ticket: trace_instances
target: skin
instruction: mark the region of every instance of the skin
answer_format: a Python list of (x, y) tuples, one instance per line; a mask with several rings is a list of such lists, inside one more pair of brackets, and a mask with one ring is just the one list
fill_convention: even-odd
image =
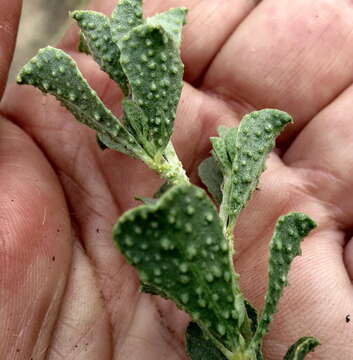
[[(353, 3), (349, 0), (281, 0), (265, 0), (258, 4), (250, 0), (212, 0), (146, 0), (145, 9), (147, 15), (175, 6), (186, 5), (190, 10), (182, 47), (182, 57), (186, 65), (185, 84), (177, 116), (174, 142), (178, 153), (193, 181), (197, 183), (196, 167), (210, 150), (209, 139), (220, 124), (235, 126), (246, 112), (266, 107), (280, 108), (292, 114), (296, 124), (288, 126), (278, 141), (278, 148), (271, 155), (257, 191), (240, 217), (236, 231), (237, 267), (245, 294), (257, 307), (261, 307), (266, 286), (267, 246), (277, 217), (290, 211), (304, 211), (318, 223), (318, 229), (303, 242), (303, 256), (295, 260), (289, 277), (290, 285), (286, 290), (270, 332), (264, 342), (265, 357), (269, 360), (281, 359), (289, 345), (305, 334), (320, 338), (322, 345), (308, 359), (352, 359), (352, 322), (346, 322), (346, 314), (353, 314), (353, 242), (350, 237), (353, 221), (353, 155), (352, 101), (353, 97), (353, 30)], [(0, 104), (0, 211), (0, 351), (3, 359), (65, 359), (184, 360), (183, 333), (189, 318), (167, 301), (139, 292), (136, 274), (115, 249), (111, 237), (111, 227), (123, 212), (137, 204), (133, 199), (134, 195), (150, 196), (160, 185), (159, 178), (139, 162), (113, 151), (100, 151), (96, 145), (94, 133), (73, 120), (72, 116), (51, 97), (43, 97), (39, 91), (27, 86), (9, 86)], [(74, 57), (83, 73), (107, 105), (119, 114), (120, 93), (105, 74), (101, 73), (90, 58), (76, 52), (77, 28), (71, 28), (59, 45)], [(0, 1), (0, 71), (1, 93), (4, 89), (20, 10), (20, 1)], [(111, 0), (96, 0), (90, 8), (109, 14), (116, 2)]]

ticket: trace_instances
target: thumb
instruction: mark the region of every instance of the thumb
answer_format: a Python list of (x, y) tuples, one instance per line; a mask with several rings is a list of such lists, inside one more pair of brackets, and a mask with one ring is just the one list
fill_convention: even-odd
[(22, 0), (14, 0), (10, 1), (6, 0), (0, 0), (0, 68), (0, 98), (1, 100), (6, 83), (8, 75), (9, 68), (11, 63), (16, 39), (18, 26), (21, 10)]

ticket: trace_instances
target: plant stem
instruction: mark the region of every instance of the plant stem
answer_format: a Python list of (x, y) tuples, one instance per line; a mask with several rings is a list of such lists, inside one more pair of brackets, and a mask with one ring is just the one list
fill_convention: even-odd
[(220, 207), (220, 211), (219, 215), (222, 221), (223, 225), (223, 232), (225, 237), (229, 242), (233, 251), (232, 252), (233, 255), (235, 251), (233, 242), (234, 242), (233, 232), (235, 225), (236, 220), (235, 215), (230, 212), (230, 206), (233, 184), (231, 180), (231, 176), (225, 174), (224, 179), (224, 183), (222, 191), (223, 195), (222, 200)]
[[(223, 232), (224, 236), (229, 243), (229, 247), (232, 251), (229, 251), (230, 263), (233, 264), (233, 258), (235, 252), (234, 245), (234, 228), (236, 223), (237, 215), (232, 211), (230, 206), (232, 201), (231, 197), (233, 193), (233, 185), (232, 178), (229, 174), (225, 174), (224, 178), (224, 182), (222, 192), (223, 194), (219, 215), (223, 225)], [(232, 354), (231, 360), (256, 360), (256, 354), (254, 354), (252, 349), (250, 350), (240, 351), (236, 353)], [(250, 321), (246, 314), (244, 321), (242, 328), (242, 335), (246, 342), (250, 341), (252, 334), (251, 330)], [(239, 276), (235, 270), (234, 265), (233, 265), (233, 269), (235, 276), (235, 283), (234, 285), (236, 294), (243, 296), (242, 295), (239, 285)], [(243, 301), (244, 312), (246, 313), (245, 306), (245, 302)]]
[(175, 151), (173, 144), (169, 140), (169, 142), (163, 153), (164, 154), (159, 154), (153, 158), (147, 157), (142, 160), (152, 169), (159, 173), (161, 177), (169, 182), (174, 185), (184, 184), (190, 182), (182, 165)]
[(234, 353), (230, 360), (256, 360), (256, 354), (253, 352), (246, 351), (244, 352), (240, 352)]

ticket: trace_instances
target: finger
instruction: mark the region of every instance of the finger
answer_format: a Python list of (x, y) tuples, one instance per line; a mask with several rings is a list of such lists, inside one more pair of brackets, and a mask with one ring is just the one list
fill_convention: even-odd
[(65, 281), (69, 270), (70, 258), (70, 224), (62, 191), (51, 168), (42, 154), (31, 139), (18, 128), (3, 118), (0, 118), (0, 216), (1, 220), (0, 243), (0, 319), (1, 329), (0, 352), (8, 359), (22, 358), (29, 360), (33, 353), (41, 354), (35, 357), (42, 360), (45, 354), (44, 350), (48, 344), (65, 287)]
[(8, 0), (0, 0), (0, 10), (1, 8), (0, 17), (0, 99), (1, 99), (7, 79), (9, 69), (12, 59), (14, 49), (21, 9), (22, 1), (20, 0), (6, 1)]
[[(145, 0), (144, 5), (145, 16), (150, 16), (158, 12), (161, 12), (173, 7), (186, 6), (189, 10), (187, 17), (187, 24), (183, 32), (182, 57), (185, 64), (185, 79), (190, 82), (195, 82), (204, 72), (210, 62), (226, 40), (234, 30), (256, 5), (257, 0), (238, 0), (235, 5), (232, 0), (214, 0), (211, 2), (200, 0)], [(77, 28), (71, 28), (60, 45), (61, 47), (71, 50), (76, 49), (78, 41), (78, 33)], [(104, 13), (110, 15), (116, 2), (111, 0), (94, 0), (91, 4), (90, 8)]]
[(157, 297), (152, 297), (146, 294), (134, 295), (139, 297), (139, 301), (134, 313), (133, 319), (125, 332), (120, 331), (115, 348), (115, 359), (126, 359), (130, 358), (134, 359), (155, 360), (159, 359), (178, 360), (186, 360), (184, 340), (185, 329), (190, 320), (188, 316), (176, 308), (175, 304)]
[(346, 229), (353, 225), (353, 209), (352, 205), (353, 199), (353, 195), (351, 191), (353, 184), (352, 172), (353, 170), (353, 134), (351, 110), (351, 106), (353, 99), (353, 87), (350, 87), (333, 103), (315, 117), (304, 129), (288, 150), (284, 155), (283, 160), (300, 174), (308, 184), (308, 190), (310, 194), (333, 209), (337, 222)]
[(294, 116), (295, 124), (287, 129), (281, 141), (290, 141), (317, 112), (330, 102), (353, 81), (353, 47), (347, 45), (353, 42), (353, 34), (351, 24), (353, 20), (353, 7), (351, 1), (320, 0), (314, 1), (268, 0), (262, 2), (245, 20), (224, 46), (213, 62), (206, 76), (203, 86), (235, 102), (241, 101), (251, 104), (254, 108), (275, 107), (286, 111)]
[[(304, 129), (284, 155), (283, 160), (300, 174), (309, 185), (308, 188), (312, 196), (318, 199), (332, 209), (337, 223), (349, 233), (353, 224), (353, 195), (351, 190), (353, 185), (353, 179), (351, 175), (353, 171), (353, 135), (351, 111), (351, 106), (353, 99), (353, 86), (348, 89), (333, 103), (315, 117)], [(344, 250), (344, 258), (348, 274), (353, 280), (353, 242), (350, 238)]]
[(46, 353), (46, 358), (52, 360), (59, 360), (63, 359), (67, 360), (100, 359), (104, 360), (113, 358), (111, 346), (111, 328), (107, 312), (105, 308), (101, 294), (97, 286), (96, 275), (92, 266), (79, 243), (75, 241), (73, 249), (73, 256), (71, 264), (71, 269), (66, 288), (64, 297), (52, 336), (50, 347)]

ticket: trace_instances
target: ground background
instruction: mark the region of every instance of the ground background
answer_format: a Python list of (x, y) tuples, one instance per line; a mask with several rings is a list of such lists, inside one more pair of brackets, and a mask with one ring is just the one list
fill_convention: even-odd
[(63, 32), (69, 22), (68, 11), (84, 6), (87, 0), (24, 0), (21, 20), (18, 38), (13, 64), (10, 73), (9, 82), (13, 82), (19, 69), (26, 63), (28, 59), (35, 55), (39, 48), (49, 45), (54, 45), (57, 40)]

